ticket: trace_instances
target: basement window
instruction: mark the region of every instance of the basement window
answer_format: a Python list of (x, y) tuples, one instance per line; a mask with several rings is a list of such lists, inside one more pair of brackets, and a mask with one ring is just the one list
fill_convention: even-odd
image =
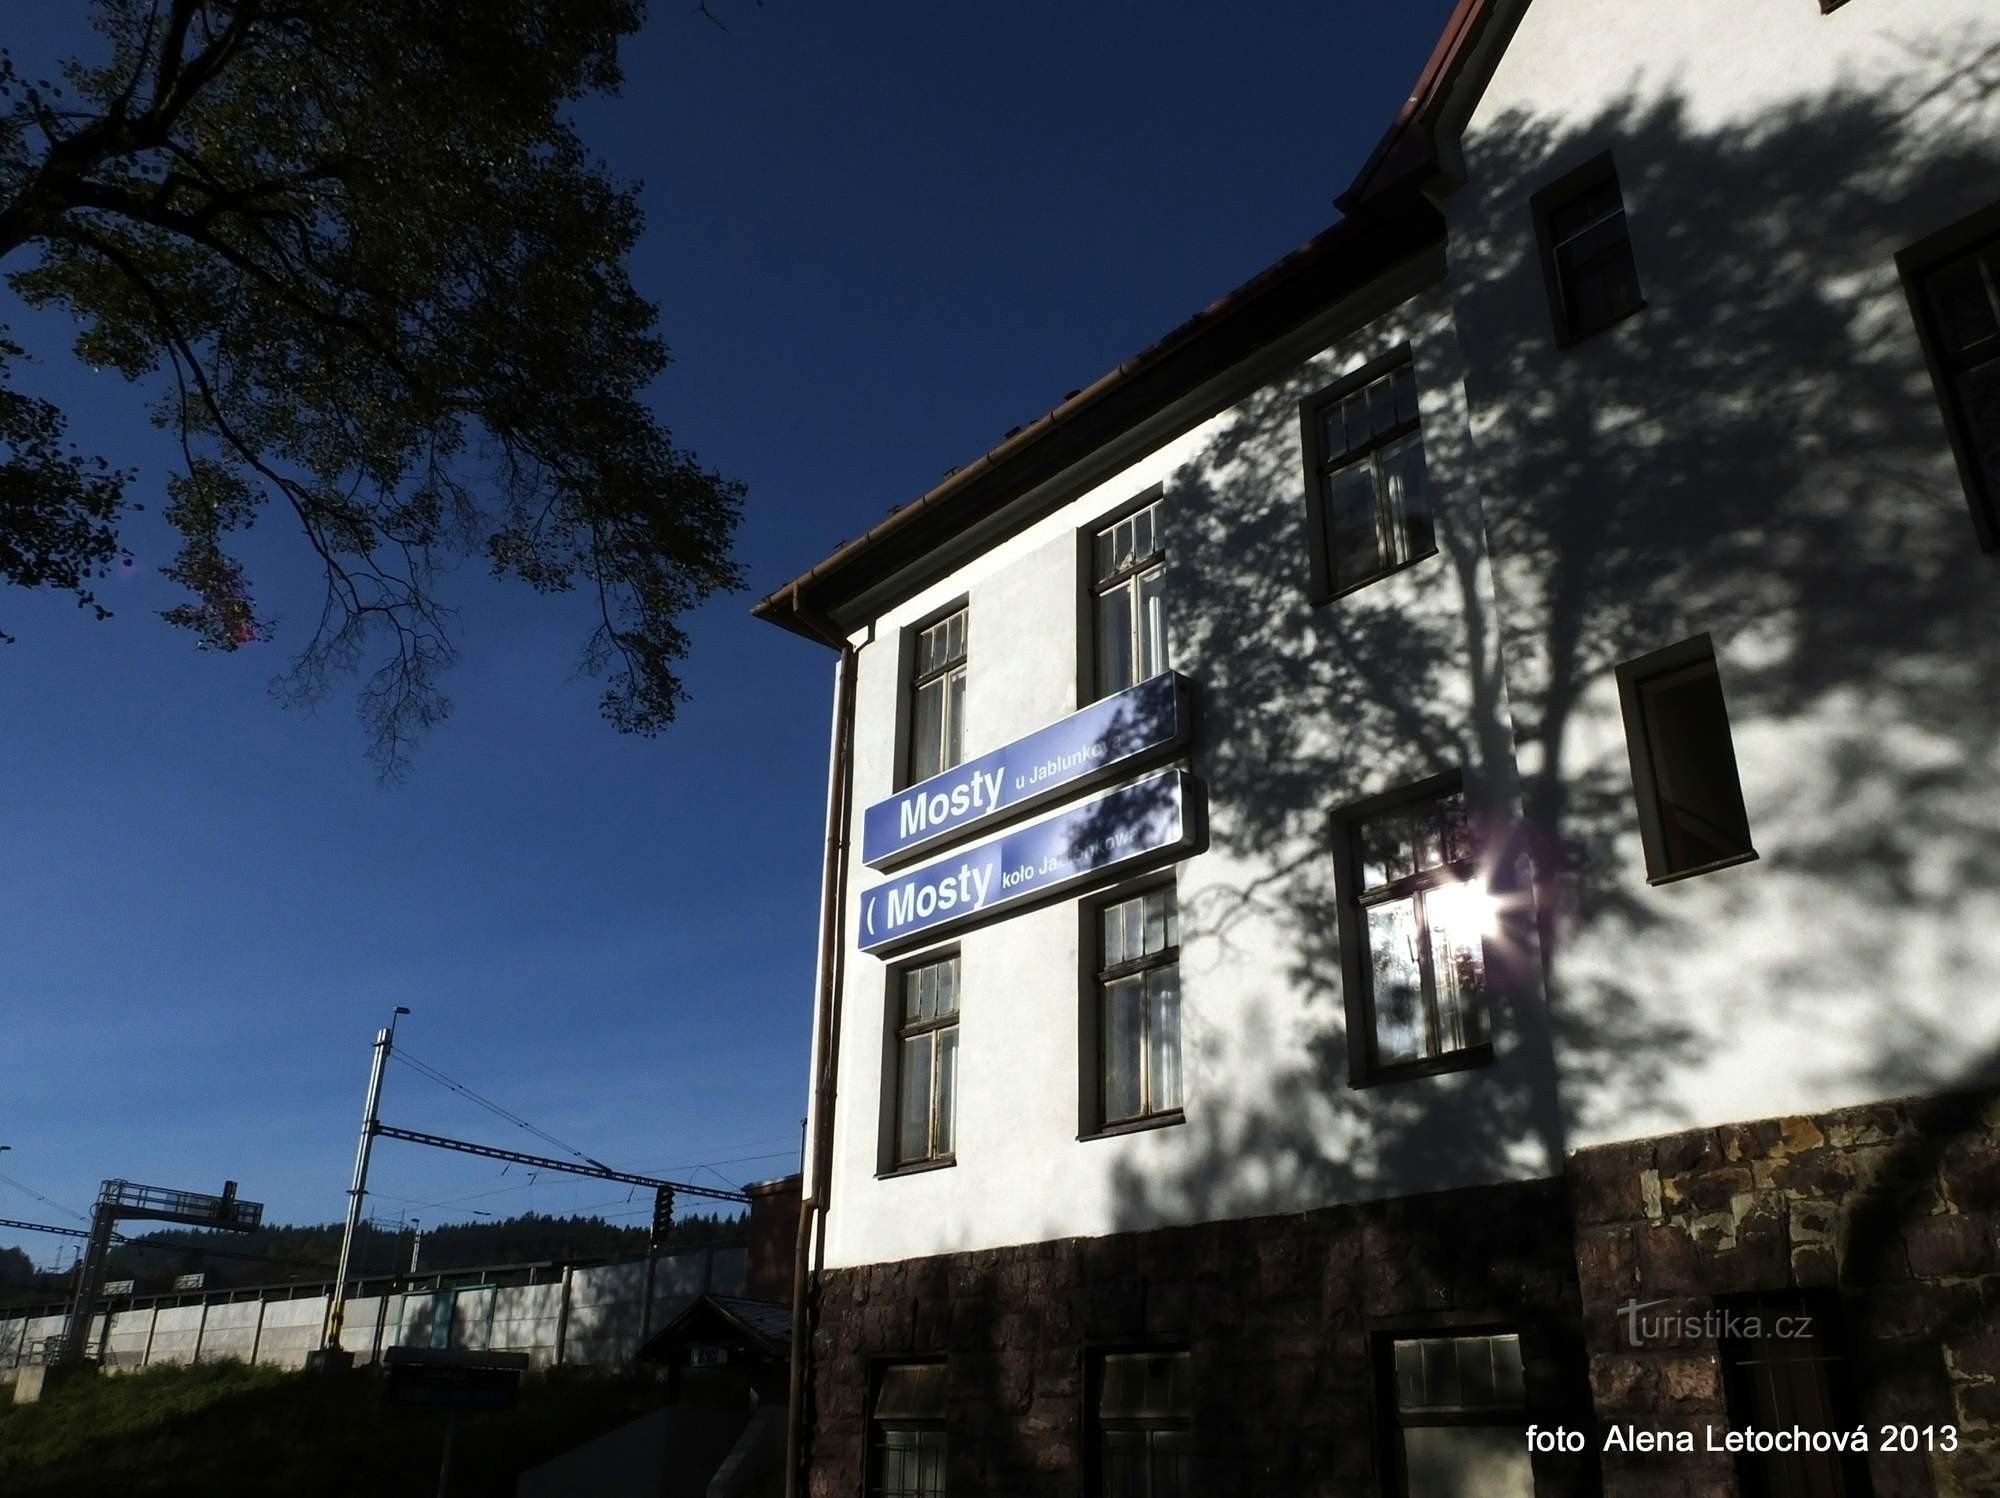
[(1533, 1498), (1535, 1487), (1525, 1436), (1525, 1388), (1519, 1338), (1513, 1333), (1393, 1339), (1389, 1351), (1390, 1398), (1385, 1400), (1394, 1421), (1392, 1460), (1401, 1481), (1397, 1492), (1416, 1498)]
[(1706, 634), (1617, 667), (1630, 760), (1649, 880), (1659, 884), (1754, 859), (1728, 718), (1710, 638)]
[(1096, 1466), (1094, 1490), (1104, 1498), (1194, 1498), (1192, 1412), (1192, 1357), (1186, 1350), (1100, 1353), (1092, 1371), (1092, 1443)]
[(946, 1493), (945, 1363), (941, 1361), (889, 1363), (879, 1370), (869, 1425), (869, 1479), (867, 1491), (871, 1498), (939, 1498)]

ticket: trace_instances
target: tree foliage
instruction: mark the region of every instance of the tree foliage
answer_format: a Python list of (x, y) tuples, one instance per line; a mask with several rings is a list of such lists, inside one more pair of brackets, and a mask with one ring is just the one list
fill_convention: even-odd
[[(208, 649), (236, 650), (274, 631), (230, 540), (274, 501), (302, 530), (325, 583), (316, 618), (282, 684), (311, 699), (340, 671), (367, 668), (361, 703), (382, 768), (401, 770), (413, 736), (449, 709), (438, 679), (457, 649), (435, 586), (441, 567), (467, 553), (540, 592), (581, 591), (595, 603), (582, 664), (607, 680), (602, 710), (621, 731), (656, 732), (682, 700), (683, 614), (739, 577), (728, 553), (742, 491), (677, 446), (643, 398), (667, 358), (652, 305), (633, 288), (626, 263), (642, 227), (634, 193), (590, 156), (565, 113), (574, 100), (619, 86), (616, 45), (642, 21), (641, 0), (92, 0), (108, 56), (66, 64), (61, 84), (26, 77), (0, 52), (0, 266), (25, 302), (74, 314), (80, 358), (135, 380), (158, 376), (154, 418), (181, 447), (164, 506), (181, 546), (166, 573), (189, 597), (164, 615)], [(74, 592), (82, 606), (119, 555), (119, 520), (133, 478), (69, 444), (60, 410), (14, 388), (21, 350), (0, 336), (0, 581)]]

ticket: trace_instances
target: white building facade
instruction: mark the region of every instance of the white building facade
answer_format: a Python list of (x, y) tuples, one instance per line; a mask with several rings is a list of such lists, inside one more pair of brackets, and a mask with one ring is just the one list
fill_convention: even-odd
[[(1992, 1095), (2000, 1038), (2000, 746), (2000, 11), (1982, 0), (1464, 2), (1333, 229), (759, 604), (760, 615), (841, 650), (806, 1246), (811, 1330), (801, 1447), (812, 1493), (1968, 1493), (2000, 1490), (2000, 1114)], [(1712, 1451), (1731, 1432), (1861, 1425), (1868, 1452)], [(1692, 1451), (1630, 1452), (1619, 1428), (1688, 1438)], [(1529, 1449), (1529, 1425), (1580, 1432), (1583, 1450)], [(1885, 1450), (1884, 1425), (1926, 1432)]]

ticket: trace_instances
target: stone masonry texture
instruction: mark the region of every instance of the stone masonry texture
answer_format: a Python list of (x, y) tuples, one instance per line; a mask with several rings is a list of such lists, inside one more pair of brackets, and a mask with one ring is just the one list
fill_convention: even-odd
[[(1631, 1302), (1664, 1301), (1645, 1314), (1680, 1326), (1716, 1324), (1709, 1312), (1781, 1294), (1826, 1314), (1841, 1350), (1847, 1421), (1866, 1425), (1872, 1446), (1883, 1422), (1956, 1426), (1956, 1452), (1871, 1453), (1866, 1464), (1874, 1498), (1988, 1498), (2000, 1489), (2000, 1093), (1986, 1092), (1871, 1105), (1817, 1115), (1774, 1118), (1589, 1149), (1571, 1156), (1568, 1170), (1590, 1377), (1598, 1420), (1650, 1429), (1728, 1427), (1722, 1347), (1713, 1335), (1634, 1341)], [(1739, 1492), (1728, 1458), (1611, 1454), (1604, 1458), (1605, 1491), (1620, 1498), (1719, 1498)]]
[[(1531, 1421), (1576, 1426), (1589, 1412), (1565, 1183), (1546, 1181), (1472, 1189), (1298, 1214), (1069, 1240), (831, 1271), (825, 1276), (813, 1338), (811, 1495), (845, 1498), (862, 1493), (872, 1372), (896, 1358), (943, 1358), (947, 1368), (948, 1491), (997, 1498), (1081, 1494), (1087, 1474), (1086, 1366), (1093, 1350), (1145, 1347), (1190, 1351), (1194, 1382), (1195, 1491), (1209, 1496), (1381, 1494), (1378, 1364), (1390, 1336), (1504, 1328), (1521, 1334)], [(1540, 1498), (1576, 1498), (1596, 1491), (1596, 1459), (1537, 1457)]]

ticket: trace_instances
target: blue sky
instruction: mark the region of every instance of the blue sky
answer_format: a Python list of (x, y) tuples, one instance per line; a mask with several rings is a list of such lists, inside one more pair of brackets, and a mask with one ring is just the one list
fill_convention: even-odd
[[(625, 53), (625, 94), (581, 111), (590, 144), (642, 192), (648, 227), (634, 266), (676, 356), (654, 397), (677, 438), (751, 489), (738, 547), (752, 586), (696, 615), (684, 716), (658, 740), (620, 738), (598, 719), (595, 688), (571, 678), (585, 623), (575, 606), (493, 586), (471, 565), (445, 584), (462, 615), (453, 717), (424, 744), (406, 785), (377, 785), (346, 685), (312, 716), (275, 705), (264, 691), (311, 606), (310, 574), (275, 515), (247, 551), (260, 600), (281, 617), (277, 643), (217, 658), (156, 619), (175, 593), (153, 573), (171, 547), (144, 515), (128, 531), (141, 565), (109, 590), (117, 618), (98, 624), (61, 598), (0, 592), (0, 768), (0, 1173), (78, 1211), (107, 1176), (210, 1191), (230, 1177), (276, 1221), (332, 1221), (342, 1212), (373, 1030), (404, 1003), (400, 1046), (601, 1160), (718, 1184), (793, 1169), (804, 1103), (832, 656), (749, 618), (748, 604), (1315, 233), (1414, 80), (1451, 0), (1184, 5), (834, 6), (711, 0), (727, 32), (664, 0)], [(385, 1142), (376, 1151), (370, 1212), (446, 1221), (474, 1212), (625, 1210), (619, 1189)], [(146, 392), (69, 360), (66, 328), (0, 295), (0, 318), (39, 358), (23, 382), (66, 403), (80, 440), (141, 472), (133, 497), (153, 502), (171, 454), (146, 419)], [(404, 1067), (391, 1069), (385, 1120), (542, 1152), (543, 1144)], [(91, 42), (77, 0), (12, 0), (0, 41), (30, 66)], [(3, 1181), (0, 1217), (71, 1220)], [(53, 1263), (62, 1239), (0, 1231), (0, 1240)]]

